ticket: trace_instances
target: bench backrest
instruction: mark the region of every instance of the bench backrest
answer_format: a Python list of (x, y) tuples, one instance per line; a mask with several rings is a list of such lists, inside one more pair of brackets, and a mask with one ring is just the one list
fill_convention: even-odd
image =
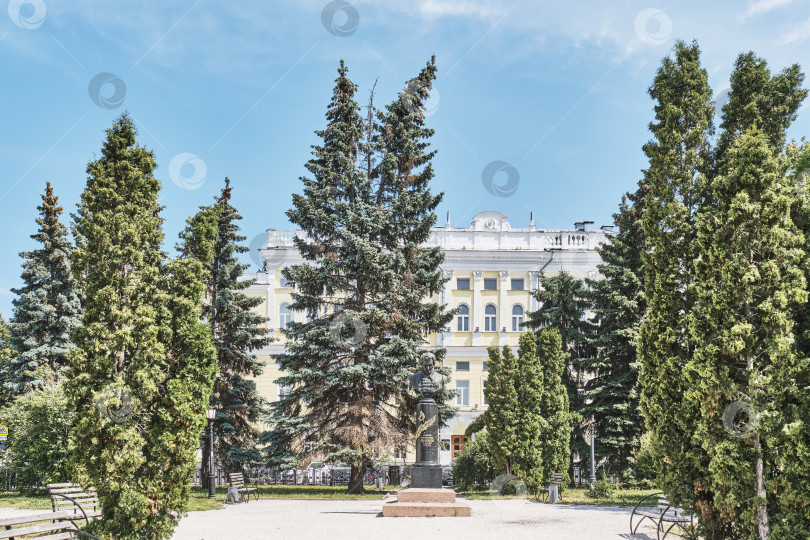
[(82, 514), (79, 509), (84, 510), (86, 514), (97, 514), (100, 509), (95, 487), (84, 488), (78, 484), (68, 483), (56, 483), (47, 485), (51, 499), (53, 512), (57, 512), (61, 510), (73, 510), (76, 515)]
[(244, 477), (243, 473), (229, 473), (230, 481), (232, 487), (245, 487)]
[(550, 480), (549, 485), (555, 485), (559, 486), (562, 484), (563, 478), (563, 474), (561, 473), (553, 473)]
[(663, 513), (668, 511), (672, 513), (676, 516), (681, 516), (685, 513), (682, 509), (672, 506), (669, 500), (667, 495), (663, 494), (658, 494), (658, 508), (659, 512)]

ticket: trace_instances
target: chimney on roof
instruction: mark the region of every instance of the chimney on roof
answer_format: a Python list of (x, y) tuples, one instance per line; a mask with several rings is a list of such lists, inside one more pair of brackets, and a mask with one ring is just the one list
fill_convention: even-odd
[(446, 229), (450, 229), (451, 227), (450, 215), (450, 211), (448, 211), (447, 214), (447, 218), (445, 227)]
[(614, 226), (612, 225), (604, 225), (600, 227), (601, 230), (605, 232), (612, 232), (614, 228)]
[(584, 231), (591, 231), (593, 228), (594, 221), (584, 221), (582, 222), (584, 229)]
[(535, 228), (534, 217), (534, 213), (532, 212), (534, 211), (530, 212), (530, 230), (534, 230)]
[(584, 223), (582, 222), (575, 222), (574, 225), (576, 231), (584, 231)]

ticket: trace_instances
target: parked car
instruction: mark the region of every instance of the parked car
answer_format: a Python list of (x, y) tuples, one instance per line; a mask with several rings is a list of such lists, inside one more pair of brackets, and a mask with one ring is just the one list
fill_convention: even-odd
[(449, 486), (454, 486), (454, 481), (453, 466), (446, 466), (442, 468), (442, 485)]

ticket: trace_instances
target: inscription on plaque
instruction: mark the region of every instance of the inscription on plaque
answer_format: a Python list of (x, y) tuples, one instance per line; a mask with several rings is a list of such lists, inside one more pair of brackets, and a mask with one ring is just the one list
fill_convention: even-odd
[(434, 445), (433, 444), (435, 440), (434, 437), (430, 434), (423, 434), (420, 439), (420, 443), (423, 445), (428, 446)]

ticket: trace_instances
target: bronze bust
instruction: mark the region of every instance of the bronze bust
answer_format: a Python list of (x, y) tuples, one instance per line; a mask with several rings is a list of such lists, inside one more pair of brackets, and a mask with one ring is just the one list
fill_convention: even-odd
[(409, 377), (410, 386), (422, 395), (427, 395), (431, 396), (437, 392), (444, 384), (444, 376), (435, 371), (435, 355), (429, 352), (425, 352), (420, 355), (421, 371), (414, 374)]

